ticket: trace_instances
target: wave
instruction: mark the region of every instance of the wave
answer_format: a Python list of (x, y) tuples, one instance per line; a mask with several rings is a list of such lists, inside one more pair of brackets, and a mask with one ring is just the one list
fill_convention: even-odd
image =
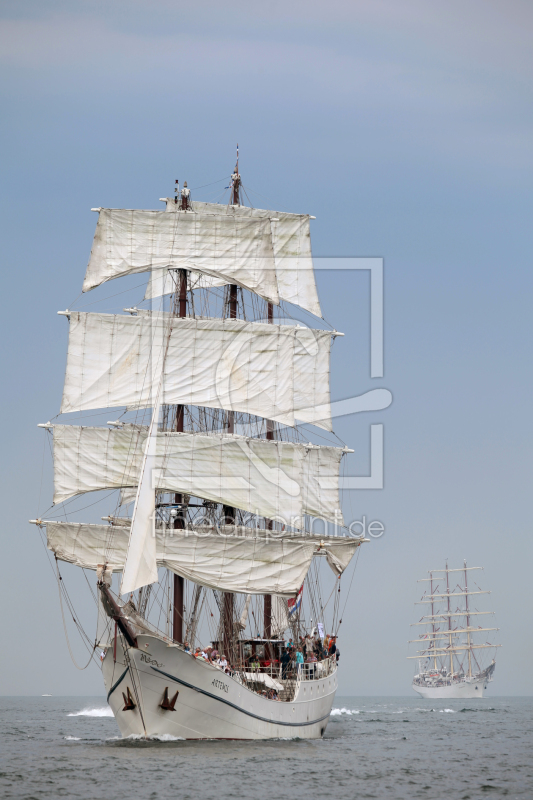
[(168, 742), (185, 741), (184, 737), (173, 736), (169, 734), (155, 734), (148, 736), (144, 736), (140, 734), (131, 734), (126, 737), (115, 736), (105, 740), (109, 742), (132, 742), (136, 741), (143, 742), (151, 742), (155, 741), (160, 742)]
[[(461, 709), (459, 713), (466, 713), (470, 712), (474, 713), (481, 712), (493, 712), (497, 710), (497, 709), (493, 707), (483, 708), (466, 708), (466, 707)], [(507, 709), (503, 709), (501, 710), (505, 710)]]
[(267, 740), (263, 740), (266, 741), (300, 741), (301, 737), (296, 736), (294, 737), (277, 737)]
[(427, 712), (444, 713), (457, 713), (454, 709), (420, 708), (421, 707), (412, 708), (404, 707), (399, 709), (389, 710), (386, 708), (353, 710), (355, 709), (335, 708), (331, 710), (331, 716), (344, 715), (375, 714), (405, 714), (418, 712), (429, 713)]
[(63, 738), (67, 741), (80, 741), (82, 737), (66, 736)]
[(336, 708), (332, 709), (331, 714), (331, 716), (340, 715), (356, 715), (360, 713), (360, 711), (358, 710), (351, 710), (343, 707), (342, 709)]
[(79, 711), (67, 714), (67, 716), (72, 717), (84, 716), (93, 717), (112, 717), (113, 713), (109, 705), (104, 707), (90, 708), (86, 708)]

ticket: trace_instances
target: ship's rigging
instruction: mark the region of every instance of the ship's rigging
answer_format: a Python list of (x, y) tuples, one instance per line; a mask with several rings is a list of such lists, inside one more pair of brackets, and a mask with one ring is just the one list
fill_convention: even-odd
[(420, 646), (415, 655), (408, 657), (418, 661), (418, 671), (413, 683), (413, 689), (432, 696), (442, 696), (430, 692), (460, 691), (469, 684), (476, 690), (491, 679), (494, 671), (495, 657), (488, 666), (482, 659), (488, 653), (494, 655), (499, 645), (489, 641), (490, 634), (497, 632), (498, 628), (478, 623), (477, 617), (493, 615), (493, 611), (472, 608), (472, 602), (477, 602), (478, 596), (491, 594), (476, 585), (473, 590), (469, 581), (469, 573), (481, 569), (477, 567), (468, 567), (465, 560), (463, 568), (449, 570), (447, 562), (444, 570), (432, 570), (423, 582), (429, 582), (429, 592), (425, 592), (417, 605), (428, 606), (430, 612), (412, 625), (421, 626), (426, 630), (418, 634), (418, 638), (408, 643)]
[[(130, 599), (122, 609), (138, 630), (152, 631), (180, 645), (216, 639), (234, 664), (242, 658), (242, 631), (265, 641), (265, 657), (274, 658), (273, 641), (289, 629), (297, 642), (302, 629), (316, 633), (330, 607), (329, 633), (337, 632), (340, 582), (336, 580), (325, 602), (321, 594), (321, 564), (327, 562), (339, 579), (361, 541), (309, 535), (315, 515), (335, 524), (335, 534), (343, 525), (338, 496), (338, 465), (347, 448), (312, 444), (298, 421), (333, 434), (329, 406), (329, 349), (338, 332), (284, 324), (292, 316), (286, 301), (320, 318), (308, 239), (309, 217), (242, 207), (243, 190), (238, 160), (230, 182), (230, 202), (224, 207), (194, 201), (186, 182), (167, 200), (165, 213), (101, 209), (84, 287), (85, 291), (125, 274), (151, 272), (145, 298), (149, 308), (128, 307), (126, 317), (67, 310), (71, 337), (61, 413), (95, 416), (94, 408), (126, 408), (108, 428), (44, 424), (53, 439), (56, 501), (66, 507), (72, 497), (106, 488), (121, 489), (113, 513), (102, 518), (106, 526), (75, 523), (36, 520), (47, 528), (48, 545), (58, 558), (98, 572), (104, 597), (109, 591), (113, 571), (127, 573), (134, 557)], [(220, 569), (228, 558), (219, 536), (239, 536), (235, 591), (201, 567), (200, 545), (183, 565), (189, 531), (199, 537)], [(161, 474), (154, 497), (153, 536), (149, 538), (147, 520), (150, 510), (142, 501), (154, 490), (141, 478), (154, 458)], [(248, 463), (246, 492), (225, 488), (224, 464), (230, 459), (237, 473)], [(251, 580), (261, 547), (276, 567), (276, 579)], [(307, 612), (288, 615), (287, 600), (305, 580)], [(215, 370), (220, 392), (209, 397), (198, 389), (199, 375)], [(211, 446), (211, 465), (221, 489), (205, 488), (206, 462), (199, 446)], [(103, 647), (113, 633), (112, 599), (107, 602), (107, 630), (98, 629), (97, 640)], [(229, 334), (237, 344), (231, 365), (227, 360)], [(261, 391), (254, 389), (255, 374), (268, 377)], [(167, 541), (182, 545), (177, 555), (161, 543)], [(187, 474), (187, 452), (195, 455)], [(281, 519), (280, 510), (296, 512)]]

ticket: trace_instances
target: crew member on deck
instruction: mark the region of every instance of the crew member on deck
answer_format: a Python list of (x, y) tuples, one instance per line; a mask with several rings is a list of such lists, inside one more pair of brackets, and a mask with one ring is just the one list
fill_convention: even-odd
[(282, 679), (286, 679), (288, 676), (289, 669), (291, 661), (291, 657), (289, 652), (287, 648), (284, 648), (281, 658), (282, 672)]

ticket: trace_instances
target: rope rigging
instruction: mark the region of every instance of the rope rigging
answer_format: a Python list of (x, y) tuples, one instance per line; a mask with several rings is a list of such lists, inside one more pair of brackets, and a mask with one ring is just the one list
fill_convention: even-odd
[[(285, 610), (288, 625), (276, 634), (279, 638), (289, 630), (296, 639), (323, 624), (327, 635), (336, 634), (343, 619), (339, 619), (341, 581), (336, 577), (324, 603), (322, 591), (323, 577), (322, 558), (314, 558), (305, 578), (304, 597), (310, 620), (304, 618), (304, 604), (289, 618), (286, 596), (253, 595), (250, 601), (243, 592), (209, 590), (166, 569), (159, 569), (160, 581), (143, 587), (130, 595), (133, 611), (170, 641), (188, 640), (191, 646), (209, 641), (227, 649), (246, 640), (273, 640), (279, 620), (274, 620), (274, 601)], [(153, 325), (150, 353), (154, 362), (163, 363), (163, 374), (175, 317), (187, 316), (191, 319), (238, 318), (244, 321), (294, 323), (310, 319), (310, 311), (291, 309), (284, 300), (277, 306), (254, 293), (232, 283), (221, 287), (192, 285), (190, 269), (169, 270), (172, 291), (160, 297), (158, 311), (154, 311), (153, 302), (143, 297), (132, 311), (149, 311), (166, 313), (160, 326)], [(283, 425), (252, 414), (190, 404), (170, 405), (164, 404), (159, 430), (168, 433), (214, 433), (229, 432), (255, 439), (265, 439), (307, 445), (311, 435), (321, 442), (345, 444), (335, 433), (318, 432), (308, 424)], [(156, 527), (161, 532), (202, 524), (218, 530), (225, 524), (241, 525), (248, 529), (276, 531), (300, 531), (302, 536), (312, 530), (312, 517), (304, 513), (301, 528), (265, 518), (270, 506), (262, 507), (263, 514), (239, 508), (230, 508), (218, 499), (214, 501), (175, 491), (156, 491)], [(132, 501), (126, 503), (129, 478), (146, 440), (145, 428), (149, 425), (153, 406), (150, 366), (141, 377), (139, 393), (141, 404), (119, 408), (119, 421), (133, 431), (122, 466), (122, 487), (115, 496), (114, 517), (103, 517), (110, 522), (129, 519)], [(56, 556), (55, 571), (65, 636), (70, 655), (77, 669), (84, 671), (95, 657), (96, 637), (94, 643), (85, 632), (66, 589)], [(78, 494), (53, 508), (52, 518), (65, 517), (95, 506), (113, 495), (115, 488), (93, 502), (77, 508)], [(89, 654), (89, 660), (85, 666), (78, 665), (71, 646), (66, 619), (69, 613)], [(230, 199), (240, 205), (241, 190), (254, 208), (240, 179), (237, 162), (230, 188)], [(108, 564), (115, 549), (120, 526), (109, 524), (104, 551)], [(107, 301), (145, 286), (144, 282), (130, 289), (81, 305), (79, 309)], [(172, 438), (162, 437), (162, 468), (166, 466), (171, 454)], [(192, 211), (188, 194), (182, 194), (181, 211)], [(109, 412), (79, 413), (82, 422)], [(359, 557), (357, 553), (343, 611), (346, 607)], [(99, 601), (84, 570), (84, 576), (97, 609)], [(281, 484), (277, 482), (275, 500), (281, 509)], [(45, 450), (43, 444), (43, 460), (38, 505), (40, 509)], [(186, 633), (176, 640), (176, 619)], [(313, 367), (313, 393), (319, 377), (317, 368)], [(176, 581), (181, 581), (182, 593), (178, 602), (176, 593)], [(181, 314), (182, 290), (185, 294), (185, 312)], [(137, 705), (140, 698), (131, 671)], [(193, 369), (198, 357), (195, 349), (192, 355)], [(205, 188), (221, 182), (224, 178), (198, 188)], [(247, 481), (252, 485), (250, 461)], [(285, 554), (283, 550), (280, 569), (285, 566)], [(241, 624), (244, 609), (249, 616)], [(238, 657), (228, 649), (228, 658)], [(161, 378), (157, 391), (163, 392)], [(278, 327), (276, 336), (281, 337), (282, 329)], [(321, 499), (320, 486), (315, 493)], [(219, 455), (222, 461), (222, 438)], [(51, 439), (47, 441), (52, 454)]]

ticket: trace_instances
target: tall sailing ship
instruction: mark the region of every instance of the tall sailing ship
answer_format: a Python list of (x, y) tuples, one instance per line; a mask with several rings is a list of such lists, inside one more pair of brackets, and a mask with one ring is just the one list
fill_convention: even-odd
[[(330, 349), (339, 332), (298, 322), (293, 315), (321, 318), (310, 245), (310, 216), (245, 207), (237, 157), (228, 203), (196, 202), (186, 184), (165, 201), (167, 210), (93, 209), (99, 216), (82, 292), (134, 273), (150, 273), (143, 303), (117, 314), (63, 310), (70, 323), (67, 362), (60, 415), (120, 408), (120, 416), (103, 427), (50, 422), (41, 426), (52, 439), (54, 468), (54, 509), (49, 519), (34, 519), (55, 557), (61, 597), (65, 590), (61, 561), (96, 573), (98, 628), (90, 648), (93, 660), (100, 658), (107, 699), (123, 735), (245, 739), (288, 737), (317, 738), (325, 733), (337, 686), (338, 649), (334, 638), (341, 622), (341, 576), (364, 539), (347, 535), (339, 500), (339, 470), (346, 446), (310, 443), (310, 435), (333, 435), (329, 387)], [(112, 508), (99, 524), (72, 521), (71, 498), (104, 490)]]
[(480, 595), (487, 595), (491, 592), (482, 590), (476, 584), (474, 589), (469, 588), (468, 573), (482, 568), (468, 567), (465, 560), (463, 568), (449, 569), (447, 562), (444, 570), (433, 570), (429, 572), (429, 577), (421, 580), (429, 583), (429, 592), (425, 592), (418, 604), (426, 606), (429, 612), (412, 625), (423, 628), (417, 639), (410, 641), (420, 646), (417, 655), (408, 657), (418, 661), (418, 671), (413, 680), (412, 688), (423, 697), (448, 699), (482, 697), (493, 677), (495, 669), (495, 648), (501, 646), (489, 642), (488, 637), (499, 628), (488, 627), (482, 617), (493, 615), (492, 611), (478, 610), (477, 603)]

